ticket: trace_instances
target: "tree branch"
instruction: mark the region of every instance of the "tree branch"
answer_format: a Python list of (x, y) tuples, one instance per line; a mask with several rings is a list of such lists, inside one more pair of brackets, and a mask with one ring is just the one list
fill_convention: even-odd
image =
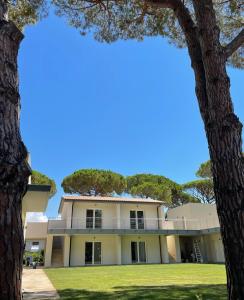
[(244, 29), (240, 30), (242, 31), (225, 47), (224, 46), (225, 56), (226, 54), (226, 59), (230, 57), (236, 50), (243, 45), (244, 45)]

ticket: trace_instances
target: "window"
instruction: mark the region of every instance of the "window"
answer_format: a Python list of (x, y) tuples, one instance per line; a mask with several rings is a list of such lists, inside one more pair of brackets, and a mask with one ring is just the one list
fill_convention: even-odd
[(101, 264), (101, 242), (86, 242), (85, 245), (85, 264)]
[(39, 242), (37, 241), (33, 241), (31, 245), (31, 251), (36, 252), (34, 251), (39, 251)]
[(102, 228), (102, 210), (96, 209), (97, 210), (89, 209), (86, 212), (86, 228), (93, 228), (91, 229), (98, 228)]
[(144, 215), (143, 211), (130, 211), (130, 228), (133, 229), (144, 229)]
[(132, 263), (145, 263), (146, 261), (146, 256), (145, 243), (144, 241), (136, 242), (132, 241), (131, 244), (131, 255)]

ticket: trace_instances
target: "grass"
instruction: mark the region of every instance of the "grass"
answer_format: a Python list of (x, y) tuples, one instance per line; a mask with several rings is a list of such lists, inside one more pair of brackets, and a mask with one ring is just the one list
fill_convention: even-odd
[(69, 268), (47, 269), (45, 271), (60, 295), (62, 300), (79, 300), (90, 299), (109, 300), (113, 299), (126, 300), (146, 299), (159, 300), (226, 300), (227, 298), (225, 283), (226, 279), (224, 265), (196, 264), (172, 264), (170, 265), (138, 265), (116, 266), (83, 267), (75, 268)]

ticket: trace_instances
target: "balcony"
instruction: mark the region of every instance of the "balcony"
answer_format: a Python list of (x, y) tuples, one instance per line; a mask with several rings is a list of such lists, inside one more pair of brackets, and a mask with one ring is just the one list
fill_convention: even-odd
[(216, 218), (192, 219), (175, 219), (169, 220), (154, 218), (146, 218), (136, 219), (130, 218), (124, 219), (112, 218), (108, 219), (98, 218), (75, 218), (71, 220), (69, 219), (50, 219), (48, 222), (48, 232), (53, 234), (58, 233), (71, 232), (82, 233), (112, 233), (129, 232), (134, 233), (138, 232), (143, 233), (147, 233), (163, 231), (173, 231), (171, 232), (180, 231), (194, 231), (205, 230), (219, 227), (219, 223)]

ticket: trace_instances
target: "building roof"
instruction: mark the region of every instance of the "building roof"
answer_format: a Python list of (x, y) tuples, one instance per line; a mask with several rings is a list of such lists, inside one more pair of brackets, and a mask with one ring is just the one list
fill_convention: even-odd
[(28, 184), (27, 189), (27, 191), (40, 192), (50, 192), (51, 188), (51, 186), (49, 185), (32, 184), (31, 184)]
[(63, 204), (64, 200), (66, 202), (80, 201), (89, 202), (94, 202), (113, 203), (131, 203), (150, 204), (155, 204), (162, 205), (163, 203), (162, 201), (156, 200), (149, 198), (138, 198), (120, 197), (100, 196), (63, 196), (61, 199), (60, 205), (59, 208), (59, 212), (61, 211)]

